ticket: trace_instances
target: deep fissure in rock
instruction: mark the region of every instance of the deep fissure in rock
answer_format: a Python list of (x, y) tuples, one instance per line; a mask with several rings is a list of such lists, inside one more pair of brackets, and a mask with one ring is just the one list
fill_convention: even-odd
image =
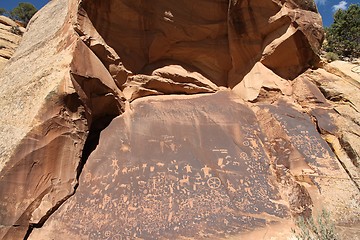
[(114, 118), (119, 115), (105, 115), (105, 116), (98, 118), (92, 122), (89, 132), (87, 137), (82, 151), (82, 155), (76, 172), (77, 172), (76, 179), (77, 183), (74, 187), (73, 192), (60, 201), (44, 215), (38, 223), (30, 223), (28, 229), (24, 238), (24, 240), (27, 240), (30, 236), (32, 232), (35, 228), (41, 228), (50, 217), (54, 213), (70, 198), (75, 194), (77, 189), (79, 185), (79, 179), (81, 175), (83, 169), (91, 153), (95, 150), (98, 145), (100, 137), (101, 132), (109, 125)]
[[(338, 156), (337, 154), (334, 154), (338, 162), (340, 163), (344, 170), (347, 174), (351, 180), (360, 192), (360, 187), (359, 185), (353, 177), (351, 173), (347, 168), (347, 167), (341, 160)], [(331, 144), (326, 141), (333, 152), (335, 153), (335, 149), (334, 148)], [(353, 161), (353, 160), (351, 157), (350, 159)], [(348, 154), (347, 152), (346, 154)]]

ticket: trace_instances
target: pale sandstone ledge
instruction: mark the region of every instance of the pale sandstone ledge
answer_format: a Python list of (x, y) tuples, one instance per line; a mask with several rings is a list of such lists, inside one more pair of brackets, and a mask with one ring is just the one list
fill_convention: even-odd
[(0, 73), (5, 66), (7, 62), (11, 57), (14, 53), (16, 49), (20, 42), (22, 34), (25, 32), (25, 29), (18, 24), (14, 21), (4, 16), (0, 16)]

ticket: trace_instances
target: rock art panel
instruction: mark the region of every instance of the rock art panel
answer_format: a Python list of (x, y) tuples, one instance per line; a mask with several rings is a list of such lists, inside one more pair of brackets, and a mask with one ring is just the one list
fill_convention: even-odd
[[(256, 122), (256, 117), (246, 104), (229, 92), (201, 97), (179, 97), (179, 99), (151, 98), (135, 101), (131, 112), (127, 112), (115, 119), (101, 135), (99, 145), (89, 158), (80, 179), (80, 185), (75, 195), (66, 202), (49, 220), (40, 231), (49, 232), (60, 239), (70, 236), (83, 237), (90, 239), (124, 238), (201, 237), (228, 236), (264, 227), (290, 217), (288, 207), (282, 203), (276, 184), (269, 168), (269, 159), (263, 149), (260, 129)], [(36, 230), (29, 239), (41, 239)], [(227, 106), (219, 109), (218, 105)]]
[[(308, 71), (300, 78), (306, 78), (314, 84), (318, 85), (319, 91), (323, 93), (327, 100), (316, 98), (316, 101), (307, 104), (308, 111), (316, 120), (318, 127), (328, 142), (350, 176), (359, 189), (359, 163), (360, 149), (359, 145), (360, 137), (359, 139), (360, 128), (358, 118), (358, 110), (360, 106), (360, 99), (357, 93), (360, 87), (360, 77), (352, 74), (351, 69), (356, 69), (356, 65), (348, 63), (335, 63), (330, 66), (326, 65), (323, 69), (319, 69), (315, 71)], [(330, 116), (330, 121), (323, 117), (325, 112)], [(329, 128), (329, 126), (337, 126), (335, 131), (333, 127)], [(327, 104), (321, 104), (324, 100)], [(344, 69), (339, 67), (344, 65)], [(326, 68), (328, 72), (324, 70)]]
[[(316, 130), (334, 136), (338, 134), (332, 123), (334, 111), (308, 77), (290, 81), (318, 61), (317, 55), (323, 36), (320, 18), (313, 1), (286, 0), (220, 1), (161, 0), (145, 1), (111, 0), (106, 1), (63, 0), (51, 2), (33, 18), (20, 46), (1, 77), (1, 107), (0, 130), (5, 133), (0, 144), (0, 239), (106, 239), (192, 237), (199, 238), (236, 236), (246, 233), (268, 230), (277, 225), (290, 229), (291, 216), (310, 216), (313, 206), (320, 206), (322, 201), (343, 211), (351, 201), (357, 202), (356, 167), (347, 175)], [(356, 156), (354, 162), (358, 163), (357, 135), (348, 132), (347, 136), (336, 138), (339, 144), (346, 147), (346, 154)], [(318, 78), (323, 94), (338, 99)], [(353, 221), (358, 209), (354, 207), (347, 220)], [(349, 113), (349, 109), (339, 105), (335, 112)], [(344, 199), (330, 192), (333, 185)], [(355, 96), (346, 96), (353, 101), (358, 101)]]
[[(333, 218), (341, 225), (345, 223), (356, 226), (360, 209), (357, 203), (360, 201), (359, 188), (356, 180), (357, 172), (342, 153), (335, 140), (341, 126), (331, 110), (325, 111), (324, 106), (329, 105), (316, 100), (316, 93), (312, 98), (319, 105), (314, 105), (309, 112), (300, 112), (297, 104), (284, 97), (271, 104), (263, 103), (257, 103), (253, 106), (259, 121), (261, 128), (267, 139), (265, 146), (277, 175), (283, 197), (289, 201), (290, 209), (294, 215), (300, 214), (306, 216), (310, 209), (320, 212), (324, 208), (331, 212)], [(294, 179), (303, 189), (295, 199), (294, 191), (299, 185), (293, 186)], [(321, 112), (321, 118), (317, 117), (318, 121), (313, 122), (314, 111)], [(303, 94), (307, 95), (306, 89)], [(331, 149), (327, 143), (330, 143)]]

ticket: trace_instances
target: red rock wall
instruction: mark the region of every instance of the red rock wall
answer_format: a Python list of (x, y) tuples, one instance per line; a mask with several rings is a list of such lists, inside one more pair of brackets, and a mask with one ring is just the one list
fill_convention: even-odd
[[(1, 155), (0, 190), (0, 239), (66, 239), (71, 238), (98, 239), (182, 237), (211, 237), (244, 236), (244, 229), (259, 234), (269, 229), (273, 236), (279, 236), (278, 225), (290, 230), (291, 218), (299, 215), (310, 216), (314, 207), (328, 200), (345, 208), (349, 206), (331, 193), (331, 186), (335, 186), (345, 200), (359, 189), (354, 180), (323, 182), (321, 173), (343, 179), (349, 177), (317, 131), (317, 127), (323, 128), (336, 136), (336, 131), (331, 124), (332, 118), (316, 100), (312, 112), (301, 105), (293, 89), (308, 89), (290, 81), (318, 62), (317, 54), (323, 37), (320, 17), (313, 2), (269, 0), (256, 1), (174, 0), (135, 1), (129, 0), (90, 1), (54, 0), (32, 20), (24, 41), (2, 81), (7, 86), (13, 79), (17, 87), (7, 87), (4, 96), (12, 97), (12, 89), (19, 88), (26, 96), (14, 94), (21, 104), (22, 111), (12, 112), (17, 107), (13, 101), (1, 101), (3, 111), (0, 117), (2, 129), (18, 128), (19, 118), (23, 119), (22, 134), (11, 136), (11, 130), (1, 144), (7, 152)], [(31, 77), (10, 75), (22, 63)], [(35, 93), (41, 93), (42, 99), (30, 100)], [(311, 120), (316, 114), (319, 124), (315, 125)], [(309, 100), (320, 92), (310, 91)], [(144, 98), (150, 95), (170, 95), (161, 97)], [(346, 194), (340, 187), (344, 185), (351, 194)], [(57, 28), (43, 28), (44, 24), (53, 26)], [(26, 58), (37, 64), (26, 64)]]

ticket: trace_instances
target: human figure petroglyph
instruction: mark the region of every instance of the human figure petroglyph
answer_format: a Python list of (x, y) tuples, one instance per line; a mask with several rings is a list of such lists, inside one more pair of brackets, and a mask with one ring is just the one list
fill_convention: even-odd
[(206, 164), (202, 169), (201, 167), (201, 172), (202, 170), (205, 178), (207, 177), (211, 177), (210, 170), (211, 172), (211, 168), (209, 168)]
[(187, 165), (186, 164), (184, 168), (186, 171), (186, 173), (192, 173), (192, 166), (188, 164)]
[(118, 162), (118, 160), (117, 159), (113, 159), (112, 161), (111, 168), (112, 166), (115, 170), (119, 169)]
[(119, 169), (116, 169), (114, 172), (114, 174), (112, 174), (113, 180), (112, 178), (112, 182), (115, 182), (115, 177), (118, 176), (119, 172)]
[(147, 163), (143, 163), (142, 166), (143, 173), (144, 173), (147, 167)]

